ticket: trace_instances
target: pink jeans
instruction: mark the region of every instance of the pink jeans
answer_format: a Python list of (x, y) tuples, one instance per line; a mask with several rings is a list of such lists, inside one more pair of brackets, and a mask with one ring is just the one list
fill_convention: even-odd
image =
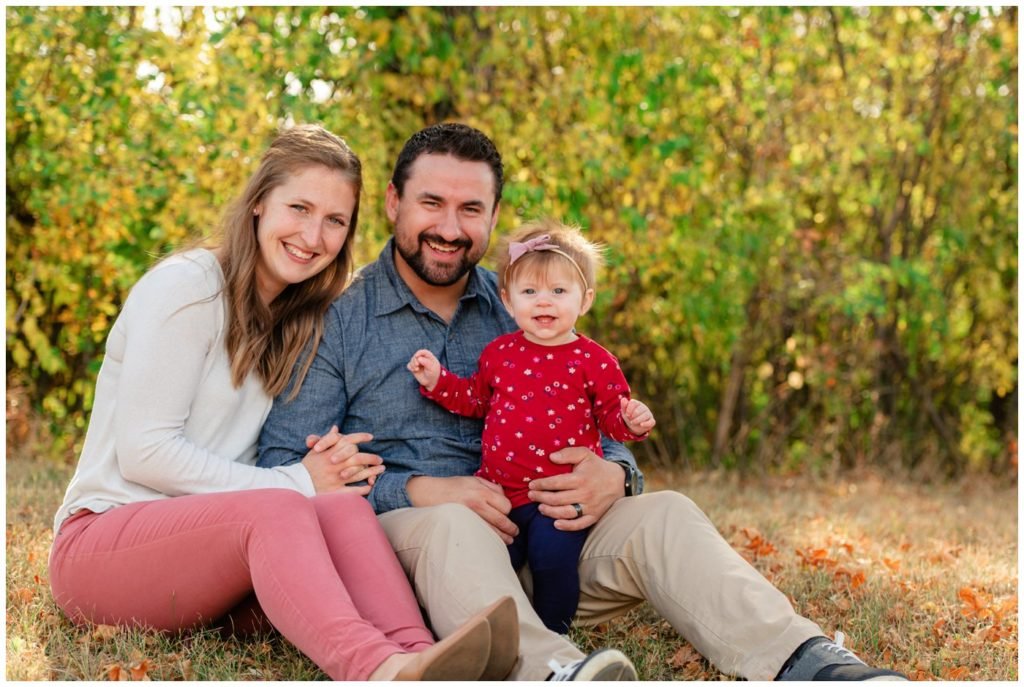
[(391, 654), (423, 650), (433, 643), (408, 582), (368, 502), (353, 494), (329, 494), (309, 498), (287, 489), (262, 489), (204, 495), (190, 495), (124, 505), (100, 514), (84, 511), (65, 521), (55, 539), (50, 558), (51, 585), (56, 602), (72, 621), (139, 626), (170, 631), (210, 624), (245, 606), (252, 593), (271, 624), (334, 680), (365, 680)]

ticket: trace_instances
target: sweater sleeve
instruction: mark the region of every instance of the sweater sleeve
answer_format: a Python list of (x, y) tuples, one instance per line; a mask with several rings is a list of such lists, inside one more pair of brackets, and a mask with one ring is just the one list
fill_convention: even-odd
[[(270, 487), (289, 488), (311, 496), (315, 492), (308, 472), (300, 465), (266, 469), (236, 461), (234, 456), (220, 456), (189, 440), (184, 431), (200, 384), (222, 384), (226, 398), (238, 392), (227, 379), (209, 379), (209, 357), (217, 353), (215, 347), (224, 345), (218, 334), (224, 325), (223, 298), (215, 264), (207, 267), (195, 259), (164, 266), (152, 271), (136, 284), (122, 313), (124, 341), (122, 371), (116, 387), (116, 411), (114, 421), (115, 446), (118, 468), (124, 478), (171, 496)], [(208, 423), (231, 422), (230, 417), (203, 418)]]
[(442, 366), (438, 382), (432, 391), (427, 391), (426, 387), (420, 386), (420, 393), (425, 397), (437, 403), (450, 412), (467, 417), (481, 418), (486, 415), (490, 406), (492, 391), (489, 372), (490, 368), (488, 352), (486, 348), (479, 361), (478, 371), (468, 378), (462, 378)]
[(621, 414), (621, 398), (630, 398), (630, 388), (615, 357), (609, 352), (595, 345), (594, 347), (600, 354), (594, 354), (593, 373), (591, 389), (594, 414), (599, 428), (605, 436), (618, 441), (637, 441), (645, 439), (648, 435), (637, 435), (628, 428)]

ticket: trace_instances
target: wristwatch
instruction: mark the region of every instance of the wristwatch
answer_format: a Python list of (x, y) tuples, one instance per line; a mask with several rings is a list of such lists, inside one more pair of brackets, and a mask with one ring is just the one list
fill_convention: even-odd
[(625, 475), (625, 497), (634, 496), (642, 494), (644, 490), (644, 480), (643, 473), (633, 465), (627, 461), (610, 461), (619, 465), (624, 469)]

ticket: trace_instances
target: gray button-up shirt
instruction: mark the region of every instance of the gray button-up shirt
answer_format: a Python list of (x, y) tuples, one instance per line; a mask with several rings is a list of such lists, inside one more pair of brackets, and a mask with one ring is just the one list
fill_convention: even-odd
[[(405, 367), (415, 350), (430, 349), (445, 367), (463, 377), (475, 373), (481, 350), (494, 338), (517, 328), (499, 298), (495, 273), (476, 266), (470, 273), (468, 284), (450, 324), (421, 304), (396, 272), (391, 239), (375, 262), (362, 269), (348, 289), (331, 305), (326, 316), (323, 340), (298, 396), (287, 402), (288, 389), (277, 398), (260, 434), (258, 466), (271, 467), (298, 462), (306, 455), (305, 438), (309, 433), (323, 434), (336, 424), (343, 434), (365, 431), (374, 435), (373, 441), (360, 445), (363, 451), (381, 456), (387, 469), (378, 478), (368, 498), (378, 514), (411, 505), (405, 486), (414, 475), (442, 477), (471, 475), (480, 467), (482, 420), (456, 416), (420, 395), (417, 382)], [(636, 462), (623, 445), (603, 439), (605, 459)]]

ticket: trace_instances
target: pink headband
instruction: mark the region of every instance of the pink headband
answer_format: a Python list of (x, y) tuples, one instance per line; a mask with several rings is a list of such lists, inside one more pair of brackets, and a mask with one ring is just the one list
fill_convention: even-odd
[(545, 234), (522, 242), (511, 242), (509, 246), (509, 252), (510, 260), (505, 273), (505, 280), (508, 281), (508, 272), (514, 263), (524, 255), (530, 252), (541, 251), (549, 251), (560, 255), (566, 258), (578, 272), (585, 285), (589, 288), (589, 282), (577, 262), (568, 254), (559, 248), (557, 245), (549, 243), (551, 235)]

